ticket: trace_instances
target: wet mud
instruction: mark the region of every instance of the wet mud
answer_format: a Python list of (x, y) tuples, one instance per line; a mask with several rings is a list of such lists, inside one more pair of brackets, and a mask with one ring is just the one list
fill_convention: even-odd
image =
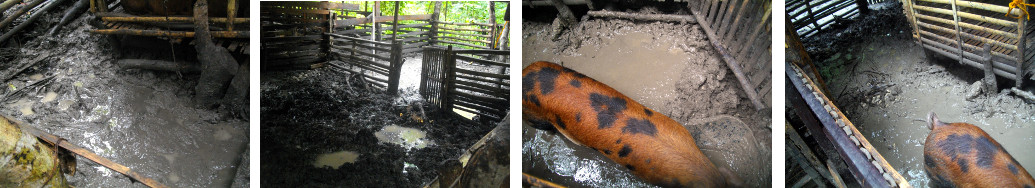
[[(238, 173), (242, 154), (248, 146), (248, 121), (220, 110), (196, 109), (193, 104), (193, 87), (197, 82), (196, 76), (165, 72), (134, 70), (121, 70), (114, 62), (125, 55), (107, 35), (90, 34), (92, 15), (86, 14), (67, 25), (55, 37), (44, 36), (49, 26), (59, 21), (66, 6), (38, 20), (38, 24), (12, 42), (4, 44), (7, 49), (13, 49), (13, 55), (4, 57), (11, 60), (0, 67), (6, 72), (15, 66), (33, 64), (29, 68), (6, 81), (0, 101), (6, 105), (0, 111), (67, 140), (168, 186), (175, 187), (229, 187), (235, 182), (247, 181), (247, 175)], [(70, 185), (77, 187), (144, 187), (125, 176), (78, 156), (78, 171), (68, 177)], [(137, 51), (131, 53), (155, 57), (158, 53)]]
[[(551, 61), (580, 72), (612, 87), (647, 107), (664, 114), (689, 127), (698, 145), (717, 166), (731, 169), (743, 179), (748, 186), (769, 187), (771, 176), (770, 172), (756, 170), (771, 168), (770, 153), (770, 137), (771, 131), (769, 113), (755, 111), (738, 84), (735, 78), (709, 43), (703, 31), (698, 25), (658, 22), (636, 22), (624, 20), (596, 19), (584, 19), (556, 39), (550, 38), (552, 27), (550, 23), (529, 21), (523, 23), (523, 67), (537, 61)], [(522, 129), (523, 141), (522, 146), (523, 172), (574, 187), (639, 187), (652, 186), (635, 177), (625, 168), (611, 161), (598, 152), (572, 143), (562, 137), (532, 128), (526, 122)], [(741, 125), (716, 126), (701, 121), (715, 116), (725, 116), (742, 121)], [(654, 9), (646, 8), (640, 11), (658, 13)], [(764, 159), (747, 161), (743, 159)]]
[[(261, 184), (265, 186), (287, 187), (419, 187), (431, 182), (438, 174), (438, 170), (446, 160), (459, 158), (464, 151), (492, 129), (493, 125), (475, 125), (444, 115), (432, 106), (411, 100), (415, 96), (414, 89), (401, 89), (400, 97), (392, 97), (383, 92), (363, 89), (357, 77), (325, 69), (284, 72), (264, 72), (261, 81), (261, 111), (263, 119), (261, 125)], [(411, 63), (415, 63), (419, 73), (419, 59), (407, 58), (403, 72), (413, 72)], [(409, 78), (401, 78), (403, 85), (415, 83)], [(419, 118), (421, 113), (416, 105), (423, 105), (425, 118)]]
[[(943, 122), (964, 122), (976, 125), (988, 133), (1023, 166), (1028, 169), (1035, 168), (1035, 148), (1032, 144), (1035, 138), (1035, 104), (1021, 99), (1007, 90), (1015, 84), (1010, 79), (998, 78), (999, 90), (968, 99), (972, 84), (984, 77), (980, 69), (960, 64), (954, 60), (938, 55), (926, 56), (922, 47), (916, 44), (899, 5), (890, 5), (893, 7), (877, 11), (837, 30), (825, 31), (813, 38), (804, 39), (805, 45), (827, 83), (828, 94), (887, 161), (915, 187), (928, 187), (930, 181), (923, 169), (923, 144), (930, 131), (925, 120), (928, 112), (936, 112)], [(1021, 88), (1029, 92), (1035, 90), (1030, 79)]]

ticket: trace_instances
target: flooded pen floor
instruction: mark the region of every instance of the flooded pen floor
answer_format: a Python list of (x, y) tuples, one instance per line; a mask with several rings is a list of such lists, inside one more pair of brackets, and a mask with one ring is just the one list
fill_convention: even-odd
[[(377, 89), (369, 90), (361, 86), (358, 78), (326, 69), (263, 73), (261, 83), (261, 114), (263, 118), (261, 125), (261, 180), (263, 186), (287, 187), (417, 187), (425, 185), (438, 176), (439, 169), (447, 160), (460, 158), (462, 153), (492, 129), (492, 125), (473, 125), (441, 114), (428, 103), (424, 107), (426, 118), (420, 118), (419, 102), (410, 101), (414, 97), (393, 97)], [(411, 93), (414, 89), (402, 89)], [(419, 65), (420, 61), (409, 61)], [(399, 95), (408, 96), (413, 93)]]
[[(1035, 147), (1031, 143), (1035, 142), (1035, 104), (1001, 90), (1014, 86), (1013, 82), (1002, 78), (998, 79), (1000, 91), (967, 99), (973, 83), (983, 78), (983, 71), (940, 56), (928, 58), (910, 35), (900, 9), (890, 8), (847, 27), (847, 32), (823, 33), (815, 39), (807, 39), (805, 44), (824, 77), (831, 97), (887, 161), (915, 187), (928, 187), (929, 180), (923, 168), (923, 145), (930, 131), (926, 122), (928, 112), (935, 112), (942, 122), (964, 122), (976, 125), (988, 133), (1026, 169), (1035, 169)], [(1023, 89), (1032, 92), (1032, 80), (1027, 80)]]
[[(56, 135), (170, 187), (229, 187), (236, 181), (247, 181), (247, 179), (235, 179), (242, 155), (247, 147), (249, 122), (228, 114), (223, 109), (207, 110), (193, 107), (193, 90), (198, 76), (156, 71), (122, 70), (113, 62), (119, 58), (119, 52), (105, 35), (90, 34), (88, 22), (93, 16), (86, 14), (69, 25), (55, 37), (41, 36), (33, 38), (14, 50), (17, 54), (2, 68), (6, 72), (15, 69), (14, 65), (35, 64), (5, 83), (2, 100), (6, 105), (0, 112), (10, 115), (42, 130)], [(67, 176), (70, 185), (77, 187), (144, 187), (139, 182), (135, 182), (121, 174), (81, 157), (77, 157), (77, 172)], [(56, 22), (62, 14), (45, 15), (44, 22)], [(44, 33), (47, 27), (37, 27), (25, 32)]]
[[(529, 21), (523, 23), (523, 52), (522, 68), (536, 61), (550, 61), (572, 69), (608, 85), (647, 107), (666, 115), (688, 127), (703, 152), (718, 166), (728, 168), (738, 175), (751, 187), (768, 187), (771, 183), (771, 172), (756, 170), (771, 168), (770, 154), (771, 140), (770, 118), (768, 112), (757, 112), (744, 94), (737, 80), (714, 50), (701, 29), (697, 25), (660, 22), (635, 23), (626, 20), (590, 19), (582, 21), (555, 40), (551, 38), (552, 27), (549, 23)], [(559, 134), (551, 134), (528, 126), (526, 121), (522, 131), (522, 146), (523, 172), (568, 186), (583, 187), (635, 187), (652, 186), (630, 174), (628, 169), (608, 159), (597, 151), (572, 143)], [(720, 116), (726, 116), (743, 122), (724, 126), (706, 126), (704, 121)]]

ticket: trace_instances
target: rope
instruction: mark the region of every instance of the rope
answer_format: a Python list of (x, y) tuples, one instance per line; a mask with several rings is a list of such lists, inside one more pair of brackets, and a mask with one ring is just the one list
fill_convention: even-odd
[(1009, 8), (1005, 16), (1017, 19), (1021, 19), (1021, 16), (1016, 17), (1010, 16), (1010, 12), (1012, 12), (1012, 9), (1017, 8), (1023, 12), (1025, 17), (1030, 20), (1030, 16), (1027, 10), (1026, 11), (1026, 6), (1030, 6), (1035, 7), (1035, 4), (1030, 4), (1024, 3), (1024, 0), (1014, 0), (1010, 3), (1009, 4)]

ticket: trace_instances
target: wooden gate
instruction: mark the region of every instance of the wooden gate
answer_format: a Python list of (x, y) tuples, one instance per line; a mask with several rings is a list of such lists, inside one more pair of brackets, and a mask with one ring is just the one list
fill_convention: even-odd
[[(930, 51), (956, 60), (963, 64), (984, 70), (982, 59), (983, 47), (986, 43), (991, 45), (994, 74), (1014, 80), (1016, 86), (1020, 86), (1025, 77), (1031, 70), (1032, 55), (1035, 54), (1035, 48), (1030, 48), (1031, 31), (1035, 29), (1017, 7), (1009, 13), (1010, 17), (1005, 16), (1010, 9), (1006, 6), (1010, 1), (1002, 1), (987, 3), (979, 1), (950, 0), (905, 0), (903, 7), (906, 16), (913, 30), (913, 36), (921, 46)], [(1022, 18), (1009, 18), (1018, 16)]]
[(496, 50), (453, 50), (451, 46), (446, 48), (430, 47), (424, 48), (423, 66), (420, 89), (421, 95), (432, 103), (450, 113), (454, 110), (462, 111), (480, 116), (494, 122), (499, 121), (506, 115), (509, 104), (509, 62), (504, 62), (489, 60), (499, 56), (508, 57), (511, 52)]
[(742, 0), (738, 1), (728, 0), (704, 0), (696, 3), (690, 3), (691, 12), (698, 21), (715, 49), (721, 54), (723, 59), (738, 79), (747, 96), (758, 110), (766, 108), (771, 102), (771, 68), (770, 60), (771, 48), (771, 1)]

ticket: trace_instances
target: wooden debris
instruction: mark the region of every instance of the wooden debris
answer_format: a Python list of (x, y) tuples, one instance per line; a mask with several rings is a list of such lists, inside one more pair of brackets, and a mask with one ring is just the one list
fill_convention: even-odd
[(169, 71), (184, 73), (199, 73), (203, 71), (197, 65), (183, 62), (174, 62), (159, 60), (135, 59), (123, 59), (116, 62), (122, 69), (144, 69), (148, 70)]
[(694, 17), (686, 15), (677, 15), (655, 14), (642, 14), (618, 12), (602, 10), (600, 11), (588, 11), (587, 15), (594, 17), (616, 18), (623, 19), (637, 20), (646, 21), (658, 21), (675, 22), (688, 23), (693, 24), (698, 22)]
[(54, 26), (48, 31), (47, 35), (52, 36), (56, 34), (63, 26), (76, 19), (88, 8), (89, 4), (89, 0), (78, 0), (72, 8), (68, 9), (59, 23)]

